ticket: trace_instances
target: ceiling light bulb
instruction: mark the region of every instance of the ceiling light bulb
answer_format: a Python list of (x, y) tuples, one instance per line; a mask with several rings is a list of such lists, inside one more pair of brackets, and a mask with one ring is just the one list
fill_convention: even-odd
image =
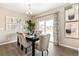
[(32, 14), (32, 12), (29, 13)]
[(31, 8), (31, 4), (27, 4), (26, 11), (27, 15), (31, 15), (32, 13)]

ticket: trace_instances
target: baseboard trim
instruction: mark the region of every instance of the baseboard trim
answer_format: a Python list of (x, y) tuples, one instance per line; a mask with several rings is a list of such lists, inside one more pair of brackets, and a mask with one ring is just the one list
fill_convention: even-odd
[(76, 48), (63, 44), (58, 44), (61, 46), (65, 47), (78, 51), (78, 48)]
[(12, 41), (7, 42), (3, 43), (0, 43), (0, 45), (2, 45), (15, 42), (18, 40), (14, 40)]

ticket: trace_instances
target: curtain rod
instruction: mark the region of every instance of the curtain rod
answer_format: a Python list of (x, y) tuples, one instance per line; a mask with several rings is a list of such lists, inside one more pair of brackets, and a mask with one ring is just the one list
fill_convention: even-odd
[(54, 12), (56, 13), (52, 13), (41, 16), (37, 17), (35, 17), (36, 19), (39, 18), (47, 16), (54, 14), (58, 14), (60, 12)]

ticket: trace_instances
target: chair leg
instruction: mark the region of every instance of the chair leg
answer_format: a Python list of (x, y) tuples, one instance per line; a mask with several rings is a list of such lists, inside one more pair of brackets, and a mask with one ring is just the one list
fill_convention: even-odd
[(48, 54), (48, 48), (47, 50), (47, 56)]
[(20, 47), (20, 43), (18, 41), (17, 46)]
[(21, 44), (21, 50), (23, 50), (23, 46)]
[(17, 47), (20, 48), (20, 43), (17, 43)]
[(42, 52), (42, 57), (43, 55), (43, 50)]
[(27, 48), (25, 48), (25, 55), (27, 52)]
[(21, 43), (19, 47), (21, 48)]

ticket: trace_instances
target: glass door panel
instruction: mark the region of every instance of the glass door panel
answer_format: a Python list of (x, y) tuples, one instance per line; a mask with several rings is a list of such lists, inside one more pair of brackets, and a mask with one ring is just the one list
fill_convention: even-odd
[(45, 34), (45, 21), (39, 21), (39, 31), (42, 31), (42, 34)]
[(38, 22), (39, 24), (39, 31), (42, 31), (42, 34), (50, 34), (50, 41), (53, 42), (53, 19), (49, 20), (43, 20)]
[(50, 34), (50, 41), (53, 42), (53, 20), (52, 19), (50, 20), (46, 20), (46, 34)]

